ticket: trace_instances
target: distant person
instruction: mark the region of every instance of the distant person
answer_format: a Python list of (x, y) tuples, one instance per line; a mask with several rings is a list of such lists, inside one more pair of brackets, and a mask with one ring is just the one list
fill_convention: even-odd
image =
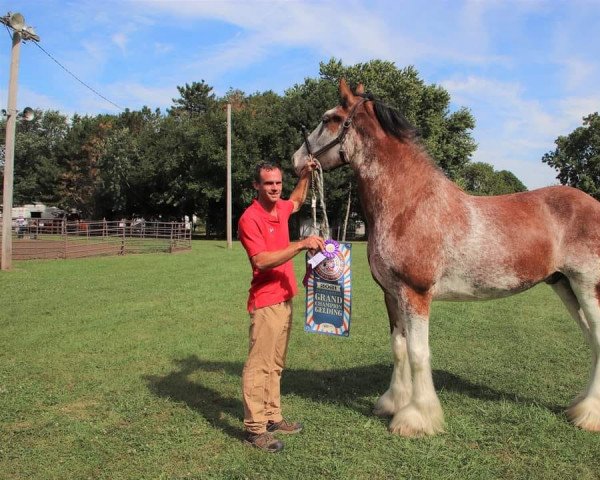
[(33, 239), (37, 239), (38, 229), (38, 221), (36, 220), (32, 220), (30, 227), (30, 238)]
[(25, 229), (26, 231), (27, 222), (23, 216), (24, 215), (19, 215), (16, 222), (17, 226), (17, 236), (20, 240), (24, 237)]
[(290, 243), (288, 221), (291, 214), (297, 212), (305, 200), (311, 173), (316, 164), (312, 161), (307, 163), (289, 200), (281, 200), (282, 184), (282, 172), (278, 166), (270, 163), (262, 163), (256, 166), (253, 185), (258, 196), (245, 211), (239, 221), (238, 235), (248, 255), (253, 271), (247, 306), (251, 321), (249, 332), (250, 341), (248, 357), (243, 369), (242, 382), (246, 443), (268, 452), (279, 452), (284, 444), (272, 435), (279, 433), (288, 434), (300, 432), (303, 428), (300, 423), (285, 421), (282, 415), (280, 401), (280, 381), (285, 362), (292, 321), (292, 297), (297, 293), (297, 285), (293, 269), (292, 258), (303, 250), (324, 250), (323, 238), (311, 236), (297, 242)]

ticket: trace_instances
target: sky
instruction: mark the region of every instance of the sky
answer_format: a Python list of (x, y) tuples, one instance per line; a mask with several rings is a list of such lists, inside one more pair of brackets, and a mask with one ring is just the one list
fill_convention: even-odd
[[(600, 110), (600, 0), (478, 0), (349, 0), (313, 1), (111, 0), (1, 0), (0, 15), (19, 11), (40, 37), (40, 43), (26, 42), (21, 45), (17, 104), (19, 109), (26, 107), (57, 110), (65, 114), (120, 113), (119, 107), (136, 110), (144, 106), (165, 111), (179, 95), (176, 87), (204, 79), (219, 97), (233, 87), (249, 94), (271, 90), (281, 94), (294, 85), (319, 76), (319, 64), (335, 57), (348, 66), (376, 59), (392, 61), (399, 68), (414, 65), (425, 83), (443, 86), (451, 95), (451, 112), (466, 106), (477, 120), (472, 134), (478, 146), (472, 160), (492, 164), (496, 170), (511, 170), (529, 189), (557, 184), (556, 171), (540, 161), (545, 153), (555, 150), (555, 139), (582, 125), (582, 117)], [(6, 106), (11, 52), (11, 35), (7, 30), (0, 45), (0, 106)]]

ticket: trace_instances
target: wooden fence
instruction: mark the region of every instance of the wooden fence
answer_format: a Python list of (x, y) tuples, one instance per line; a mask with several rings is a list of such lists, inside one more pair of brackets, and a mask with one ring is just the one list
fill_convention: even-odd
[(164, 252), (174, 253), (191, 249), (191, 230), (179, 222), (152, 222), (140, 220), (104, 221), (78, 221), (72, 222), (52, 220), (48, 221), (34, 219), (29, 221), (29, 225), (14, 228), (12, 238), (13, 260), (73, 258), (108, 255), (119, 255), (141, 253)]

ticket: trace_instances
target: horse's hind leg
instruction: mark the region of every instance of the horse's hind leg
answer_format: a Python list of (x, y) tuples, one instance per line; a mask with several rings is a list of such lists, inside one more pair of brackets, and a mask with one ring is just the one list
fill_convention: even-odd
[[(592, 366), (589, 381), (586, 390), (576, 398), (567, 411), (567, 415), (574, 424), (586, 430), (593, 431), (600, 431), (600, 367), (599, 363), (600, 343), (600, 302), (597, 295), (600, 290), (600, 284), (590, 286), (588, 283), (575, 283), (571, 280), (571, 286), (583, 311), (588, 328), (588, 338), (592, 353)], [(581, 326), (585, 334), (586, 323)]]
[[(562, 276), (557, 282), (549, 284), (565, 305), (569, 313), (580, 327), (587, 343), (591, 346), (590, 327), (577, 298), (566, 276)], [(592, 355), (597, 354), (592, 347)]]
[(385, 292), (385, 301), (390, 323), (391, 333), (391, 344), (394, 361), (394, 366), (391, 380), (389, 388), (378, 400), (374, 408), (374, 413), (380, 416), (393, 415), (409, 402), (412, 392), (411, 376), (407, 353), (406, 334), (406, 327), (402, 318), (399, 314), (399, 305), (397, 297)]

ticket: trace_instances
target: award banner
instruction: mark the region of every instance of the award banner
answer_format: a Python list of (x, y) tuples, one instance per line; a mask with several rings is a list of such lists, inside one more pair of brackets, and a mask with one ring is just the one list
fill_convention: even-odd
[(305, 331), (330, 335), (349, 336), (351, 313), (351, 243), (339, 243), (333, 240), (325, 240), (325, 251), (312, 256), (307, 251), (307, 274), (305, 278), (306, 294), (306, 308)]

